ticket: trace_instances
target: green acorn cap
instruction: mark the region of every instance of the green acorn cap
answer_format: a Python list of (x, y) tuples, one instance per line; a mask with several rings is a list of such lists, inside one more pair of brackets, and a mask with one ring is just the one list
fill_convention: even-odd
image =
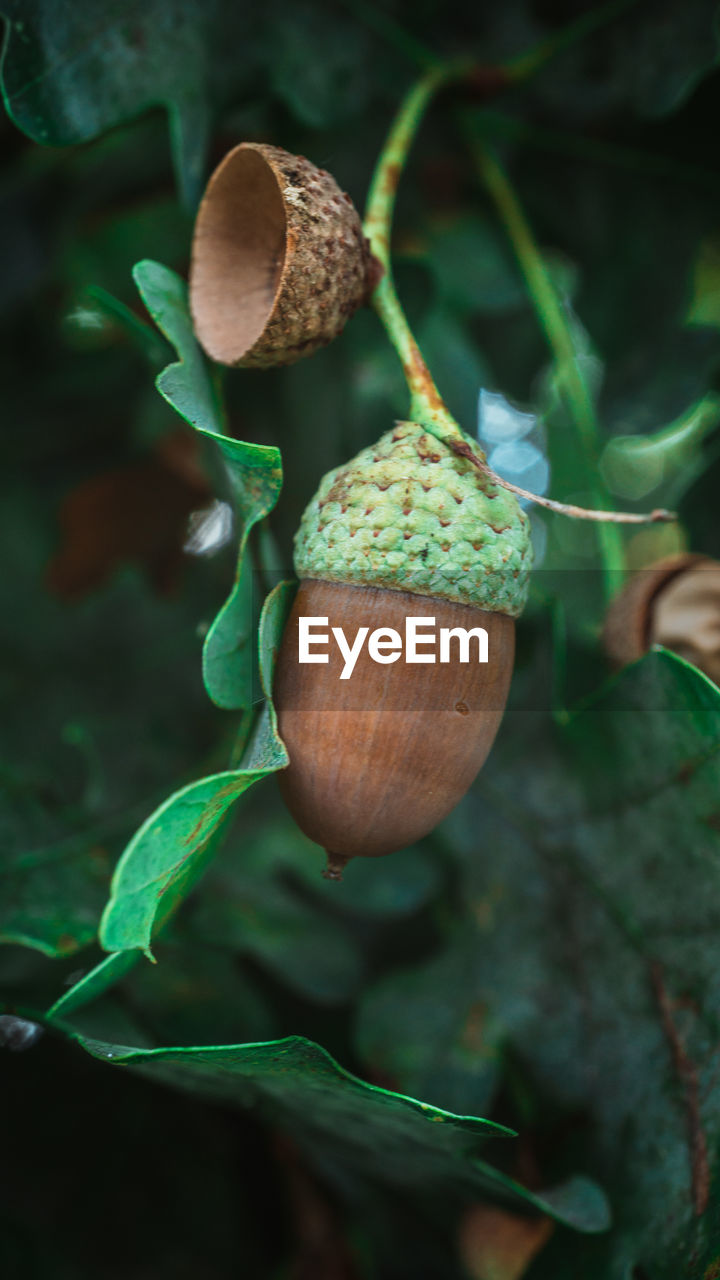
[[(360, 452), (352, 461), (327, 473), (304, 513), (295, 540), (295, 569), (299, 578), (387, 588), (444, 599), (515, 617), (521, 613), (527, 597), (532, 556), (529, 521), (512, 493), (490, 482), (470, 461), (458, 455), (416, 423), (400, 422), (373, 446)], [(465, 436), (467, 443), (477, 451), (476, 442)]]

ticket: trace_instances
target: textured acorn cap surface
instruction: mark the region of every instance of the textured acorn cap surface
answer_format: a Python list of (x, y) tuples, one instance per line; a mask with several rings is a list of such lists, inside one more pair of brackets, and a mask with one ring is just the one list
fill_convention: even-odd
[(228, 153), (212, 175), (200, 206), (194, 230), (190, 276), (190, 304), (196, 335), (207, 354), (220, 363), (250, 367), (267, 367), (291, 363), (333, 340), (369, 292), (372, 260), (356, 209), (332, 177), (305, 159), (270, 145), (243, 143)]
[(471, 462), (457, 455), (416, 423), (402, 422), (348, 463), (328, 473), (304, 513), (295, 541), (295, 567), (298, 577), (400, 590), (475, 606), (480, 609), (519, 616), (526, 601), (532, 557), (528, 519), (511, 493), (490, 483)]

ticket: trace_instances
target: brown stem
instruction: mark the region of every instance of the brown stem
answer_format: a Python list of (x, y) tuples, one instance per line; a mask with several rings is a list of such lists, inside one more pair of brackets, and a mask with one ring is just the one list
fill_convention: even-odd
[(343, 874), (350, 857), (327, 850), (327, 863), (326, 868), (322, 871), (323, 878), (336, 881), (342, 881)]
[(701, 1216), (707, 1208), (710, 1194), (710, 1172), (707, 1139), (704, 1131), (700, 1109), (698, 1069), (690, 1057), (674, 1020), (672, 1002), (665, 986), (662, 967), (658, 962), (653, 962), (650, 967), (651, 982), (661, 1020), (663, 1031), (669, 1047), (675, 1071), (684, 1091), (688, 1142), (690, 1153), (693, 1208), (696, 1216)]
[(444, 441), (456, 455), (464, 457), (479, 469), (483, 475), (499, 486), (552, 511), (574, 518), (590, 521), (632, 524), (643, 524), (659, 522), (669, 522), (677, 520), (677, 514), (667, 510), (658, 508), (648, 513), (634, 513), (592, 509), (564, 503), (533, 493), (504, 479), (491, 469), (486, 462), (477, 456), (466, 442), (448, 438)]

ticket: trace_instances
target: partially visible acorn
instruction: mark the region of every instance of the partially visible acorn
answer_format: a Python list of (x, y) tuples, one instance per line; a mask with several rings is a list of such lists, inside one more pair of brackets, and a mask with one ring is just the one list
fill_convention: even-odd
[(604, 647), (614, 665), (621, 667), (638, 659), (654, 645), (661, 645), (675, 652), (699, 668), (720, 685), (720, 563), (699, 553), (680, 553), (660, 560), (636, 572), (625, 587), (613, 601), (607, 613), (603, 635)]
[[(521, 612), (527, 592), (531, 557), (528, 520), (511, 494), (490, 482), (473, 464), (415, 424), (404, 421), (349, 463), (327, 474), (305, 512), (296, 539), (295, 566), (301, 585), (280, 646), (274, 689), (280, 729), (291, 763), (278, 777), (284, 798), (302, 831), (328, 851), (328, 875), (338, 878), (347, 860), (355, 856), (379, 856), (404, 847), (428, 833), (459, 801), (484, 763), (501, 721), (513, 669), (515, 617)], [(328, 664), (301, 664), (298, 660), (299, 617), (328, 618), (327, 631), (340, 626), (351, 644), (360, 627), (402, 630), (408, 616), (435, 617), (437, 628), (484, 628), (488, 637), (488, 664), (459, 662), (456, 648), (449, 664), (406, 664), (403, 656), (387, 666), (373, 661), (365, 647), (351, 678), (340, 680), (341, 662), (331, 645)]]
[(377, 263), (373, 259), (354, 204), (328, 173), (304, 159), (271, 145), (242, 143), (228, 153), (213, 173), (200, 206), (194, 230), (190, 276), (190, 306), (197, 338), (210, 358), (227, 365), (263, 368), (292, 363), (331, 341), (366, 298), (376, 280)]

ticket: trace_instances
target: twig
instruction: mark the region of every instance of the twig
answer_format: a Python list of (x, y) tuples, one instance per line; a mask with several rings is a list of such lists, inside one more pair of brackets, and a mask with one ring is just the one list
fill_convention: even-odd
[(590, 10), (529, 50), (504, 64), (505, 69), (513, 84), (521, 83), (538, 72), (547, 62), (611, 22), (635, 5), (639, 0), (608, 0), (608, 2)]
[(483, 459), (474, 453), (466, 442), (449, 438), (444, 442), (457, 455), (465, 458), (472, 463), (492, 482), (536, 504), (569, 517), (598, 522), (610, 522), (626, 524), (641, 524), (676, 521), (678, 517), (676, 513), (661, 508), (657, 508), (648, 513), (635, 513), (614, 511), (603, 509), (590, 509), (557, 501), (531, 492), (506, 480), (491, 469)]
[[(464, 129), (481, 175), (494, 201), (523, 272), (537, 316), (555, 360), (560, 385), (574, 423), (584, 458), (589, 488), (598, 507), (610, 502), (599, 478), (598, 444), (600, 433), (592, 397), (576, 354), (573, 338), (564, 309), (551, 279), (522, 208), (501, 165), (476, 136), (470, 124)], [(617, 576), (625, 570), (624, 550), (616, 522), (611, 519), (601, 522), (598, 537), (602, 561), (606, 598), (611, 600), (617, 589)]]
[[(477, 63), (479, 72), (489, 71), (503, 78), (499, 88), (519, 85), (532, 77), (556, 56), (584, 40), (596, 31), (611, 23), (636, 4), (639, 0), (607, 0), (550, 36), (543, 39), (523, 53), (499, 65)], [(394, 46), (400, 54), (426, 69), (437, 67), (441, 61), (435, 49), (427, 45), (406, 30), (399, 22), (370, 0), (343, 0), (345, 7), (389, 45)]]
[[(406, 95), (395, 117), (377, 163), (367, 201), (364, 230), (381, 271), (370, 300), (400, 358), (411, 397), (410, 416), (457, 453), (473, 462), (490, 481), (553, 511), (598, 523), (607, 596), (613, 596), (618, 571), (624, 568), (623, 548), (615, 525), (674, 520), (673, 513), (658, 509), (648, 514), (618, 513), (608, 509), (586, 509), (541, 497), (501, 479), (487, 465), (483, 454), (471, 451), (460, 428), (442, 400), (406, 318), (393, 282), (390, 243), (397, 187), (425, 111), (434, 95), (447, 84), (473, 80), (480, 68), (474, 63), (464, 60), (431, 66)], [(490, 191), (494, 196), (528, 281), (528, 286), (558, 365), (561, 383), (572, 408), (586, 460), (591, 490), (605, 498), (598, 480), (597, 440), (599, 435), (592, 399), (575, 356), (572, 337), (561, 305), (516, 197), (496, 160), (471, 135), (471, 142)], [(501, 76), (493, 82), (493, 92), (500, 85)], [(614, 4), (606, 7), (615, 11), (621, 6)]]
[(498, 111), (494, 111), (484, 105), (472, 111), (479, 131), (496, 139), (512, 141), (544, 151), (593, 163), (613, 165), (647, 177), (694, 184), (715, 194), (720, 187), (720, 178), (718, 174), (701, 166), (687, 163), (645, 150), (603, 142), (579, 132), (543, 127), (529, 121)]
[(406, 318), (395, 288), (392, 272), (390, 242), (397, 187), (411, 147), (427, 107), (435, 94), (444, 86), (468, 75), (474, 64), (464, 60), (434, 66), (421, 77), (406, 95), (398, 110), (378, 160), (369, 191), (363, 228), (373, 253), (383, 270), (370, 299), (401, 361), (411, 398), (410, 418), (421, 420), (432, 432), (461, 435), (459, 428), (446, 409)]

